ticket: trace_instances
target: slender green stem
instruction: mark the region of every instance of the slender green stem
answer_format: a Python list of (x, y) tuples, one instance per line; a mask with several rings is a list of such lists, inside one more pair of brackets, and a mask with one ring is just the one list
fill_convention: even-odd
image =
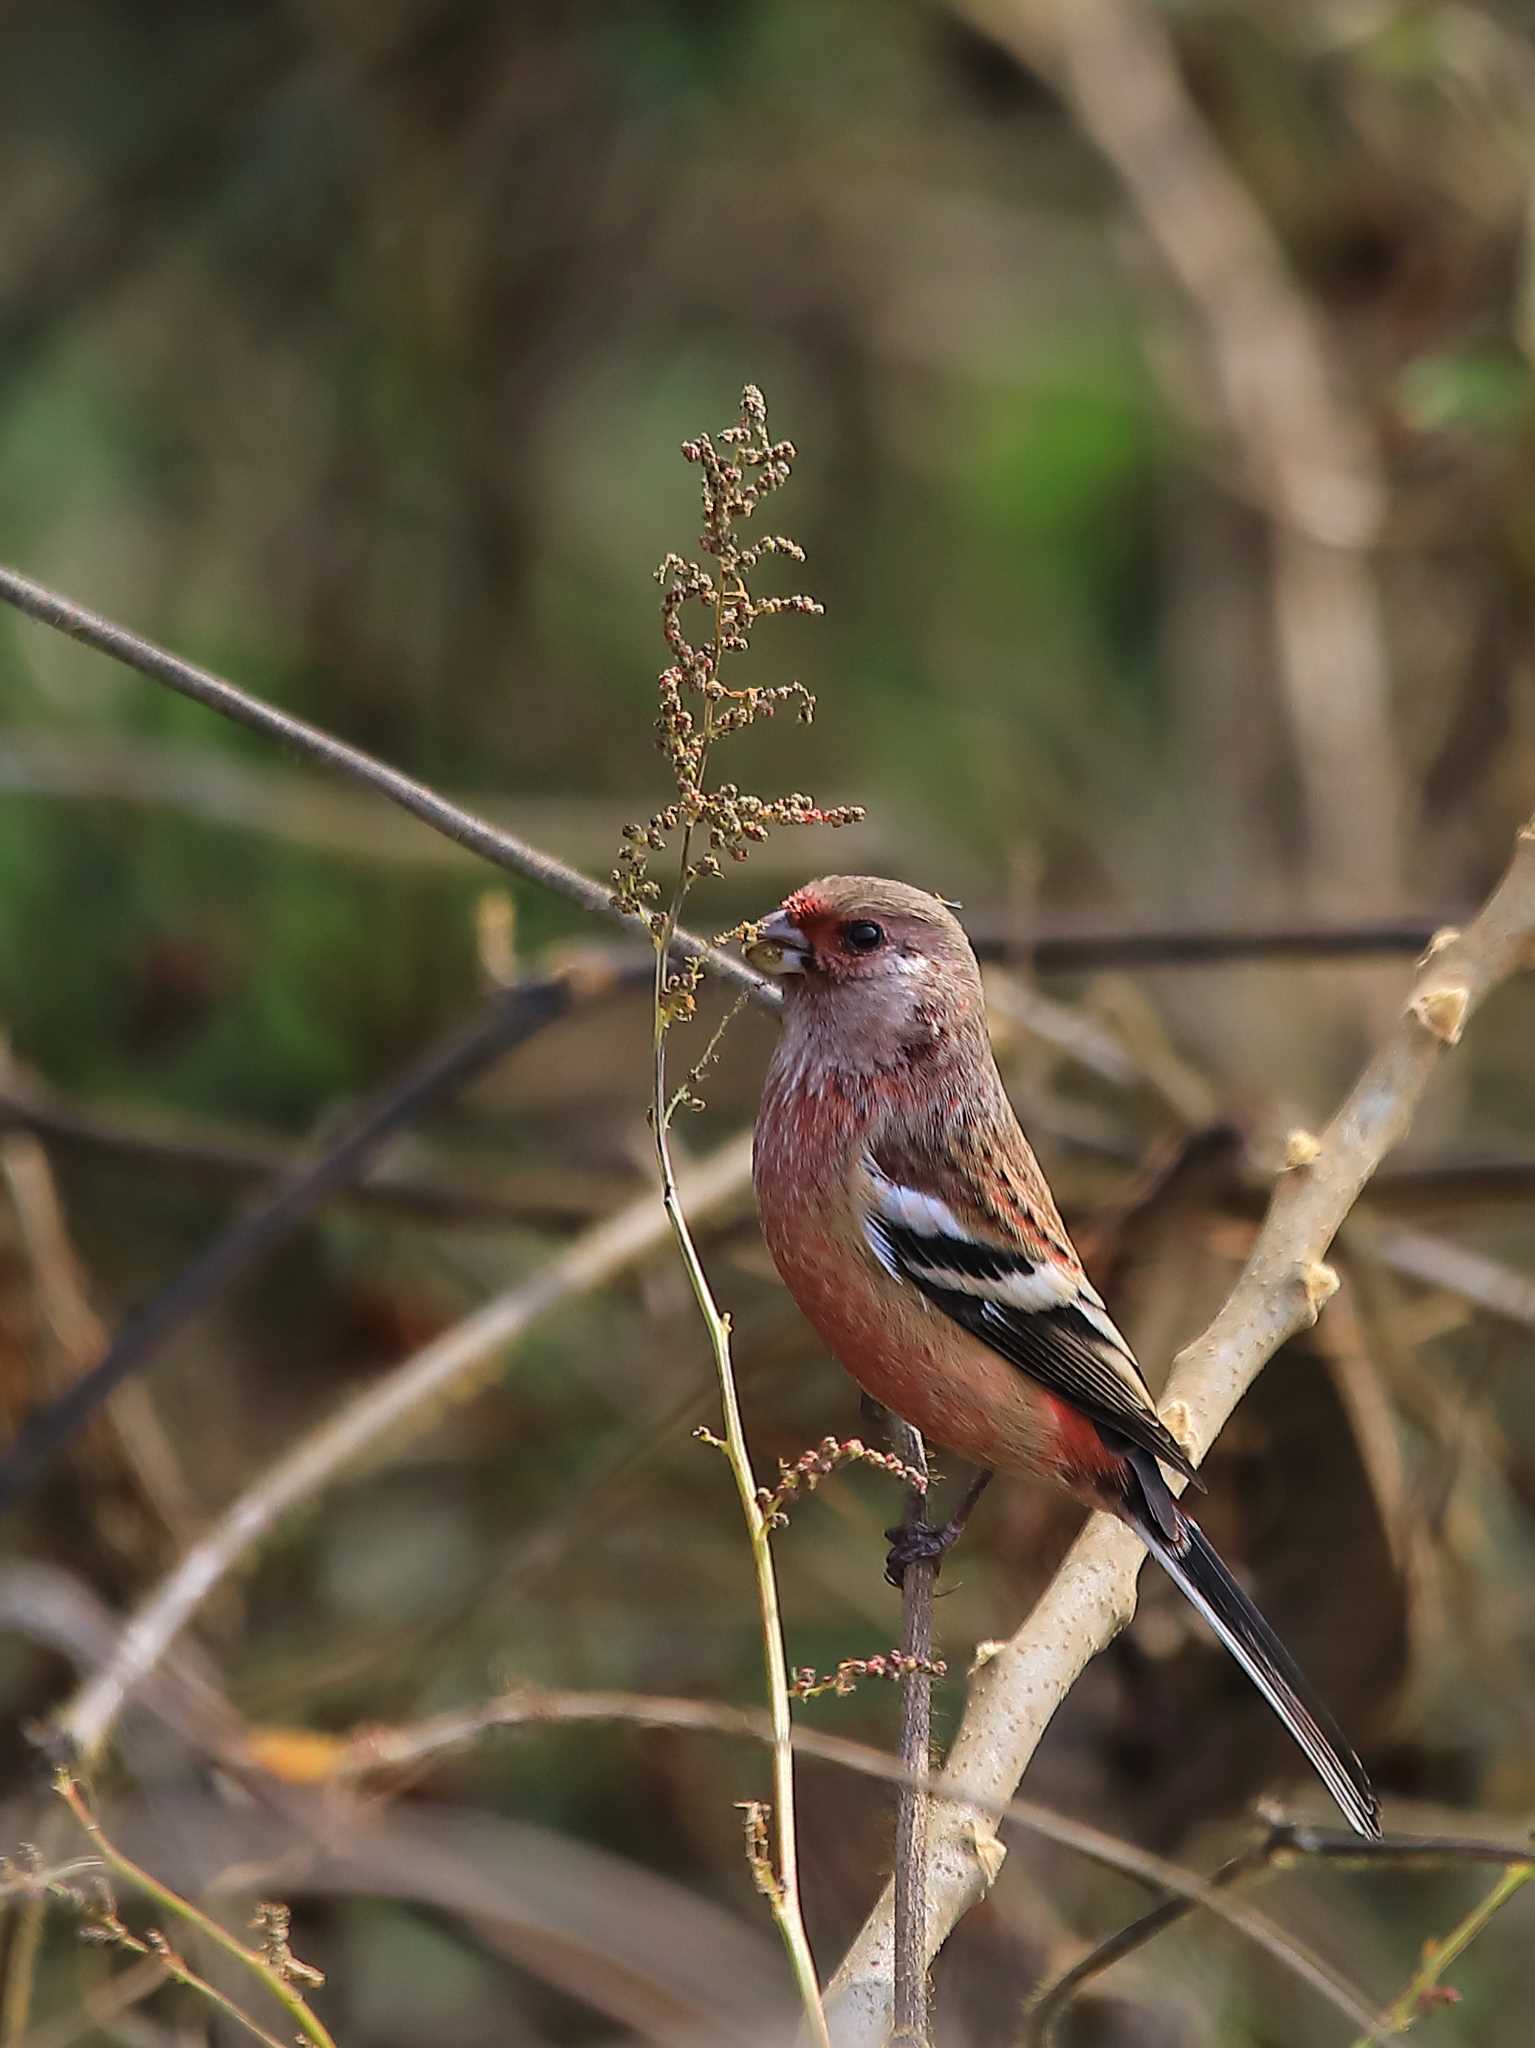
[(10, 2048), (24, 2039), (29, 2029), (32, 1996), (47, 1900), (41, 1893), (27, 1896), (18, 1902), (3, 1997), (0, 2001), (0, 2044)]
[[(47, 1888), (43, 1885), (27, 1890), (17, 1901), (0, 2011), (0, 2048), (13, 2048), (28, 2036), (36, 1973), (47, 1909)], [(66, 1823), (54, 1807), (42, 1817), (35, 1853), (38, 1868), (55, 1876)]]
[(245, 2030), (265, 2048), (289, 2048), (287, 2044), (264, 2028), (240, 2007), (237, 2002), (191, 1968), (183, 1958), (170, 1949), (153, 1946), (134, 1937), (125, 1937), (125, 1943), (133, 1952), (158, 1965), (163, 1976), (197, 1993)]
[[(798, 1884), (794, 1781), (787, 1662), (768, 1530), (756, 1499), (757, 1488), (745, 1441), (730, 1354), (730, 1322), (716, 1307), (681, 1208), (668, 1156), (662, 1165), (663, 1199), (698, 1305), (707, 1325), (720, 1388), (726, 1451), (749, 1534), (758, 1602), (772, 1730), (773, 1815), (778, 1885), (769, 1902), (787, 1949), (816, 2048), (831, 2048), (817, 1974), (802, 1916)], [(659, 1151), (666, 1153), (664, 1136)]]
[[(1386, 2012), (1383, 2024), (1388, 2034), (1406, 2033), (1423, 2013), (1425, 1997), (1437, 1986), (1443, 1976), (1478, 1937), (1506, 1902), (1535, 1876), (1535, 1862), (1512, 1862), (1482, 1900), (1441, 1940), (1426, 1943), (1419, 1968)], [(1357, 2042), (1354, 2048), (1367, 2048), (1366, 2042)]]
[[(759, 1506), (757, 1484), (744, 1434), (730, 1350), (730, 1321), (717, 1305), (682, 1210), (670, 1151), (666, 1043), (669, 1021), (665, 1007), (666, 979), (670, 952), (688, 890), (693, 825), (683, 826), (677, 883), (657, 941), (654, 994), (652, 1123), (664, 1206), (699, 1309), (707, 1328), (720, 1390), (726, 1456), (734, 1479), (750, 1542), (757, 1596), (772, 1733), (773, 1822), (777, 1879), (768, 1901), (788, 1954), (815, 2048), (831, 2048), (818, 1977), (803, 1919), (798, 1880), (794, 1776), (788, 1670), (768, 1522)], [(698, 779), (702, 782), (709, 752), (711, 706), (706, 699)], [(716, 602), (716, 649), (721, 637), (717, 615), (722, 598)]]
[[(297, 1990), (269, 1961), (122, 1852), (106, 1836), (72, 1777), (61, 1772), (56, 1782), (59, 1793), (77, 1822), (89, 1837), (104, 1866), (146, 1896), (165, 1913), (188, 1924), (254, 1976), (283, 2007), (311, 2048), (335, 2048), (334, 2040)], [(271, 2039), (218, 1992), (192, 1973), (178, 1956), (163, 1955), (166, 1969), (214, 1998), (265, 2040)]]

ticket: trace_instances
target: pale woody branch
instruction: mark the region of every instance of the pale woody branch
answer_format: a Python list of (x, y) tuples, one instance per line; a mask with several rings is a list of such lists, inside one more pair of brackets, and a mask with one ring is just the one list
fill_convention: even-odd
[[(495, 1368), (498, 1356), (544, 1315), (614, 1279), (657, 1250), (670, 1237), (670, 1223), (653, 1193), (648, 1193), (584, 1234), (528, 1278), (471, 1314), (328, 1417), (256, 1478), (144, 1598), (130, 1618), (110, 1658), (76, 1692), (51, 1723), (51, 1739), (65, 1755), (89, 1761), (99, 1751), (132, 1693), (150, 1676), (206, 1597), (287, 1512), (324, 1489), (346, 1468), (404, 1427), (418, 1427), (434, 1406), (462, 1398)], [(749, 1185), (750, 1141), (736, 1137), (685, 1175), (682, 1191), (688, 1215), (695, 1224), (744, 1198)]]
[[(1535, 959), (1535, 825), (1521, 830), (1510, 867), (1483, 909), (1464, 933), (1442, 932), (1431, 945), (1398, 1020), (1315, 1145), (1291, 1153), (1302, 1161), (1282, 1173), (1245, 1269), (1209, 1328), (1177, 1356), (1167, 1387), (1162, 1413), (1196, 1458), (1203, 1456), (1268, 1359), (1286, 1340), (1312, 1324), (1338, 1282), (1325, 1260), (1334, 1237), (1381, 1159), (1403, 1136), (1436, 1067), (1492, 989)], [(931, 1821), (927, 1953), (934, 1956), (957, 1921), (987, 1890), (1003, 1860), (991, 1815), (1013, 1794), (1052, 1716), (1087, 1663), (1131, 1618), (1143, 1547), (1125, 1527), (1101, 1514), (1090, 1521), (1036, 1607), (1010, 1641), (992, 1647), (976, 1676), (942, 1781), (960, 1796), (935, 1800)], [(833, 1982), (831, 2012), (837, 2048), (884, 2042), (890, 2026), (894, 1899), (888, 1886)]]

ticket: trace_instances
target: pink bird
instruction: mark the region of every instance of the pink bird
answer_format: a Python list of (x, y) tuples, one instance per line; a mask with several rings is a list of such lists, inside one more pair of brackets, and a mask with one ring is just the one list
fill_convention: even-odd
[(1040, 1475), (1130, 1525), (1284, 1721), (1353, 1828), (1366, 1837), (1380, 1834), (1377, 1803), (1361, 1763), (1277, 1637), (1172, 1492), (1162, 1469), (1193, 1478), (1189, 1457), (1161, 1420), (1133, 1353), (1083, 1270), (1034, 1154), (1012, 1111), (990, 1048), (979, 967), (962, 927), (941, 899), (893, 881), (839, 875), (808, 884), (759, 924), (747, 957), (783, 983), (784, 1027), (766, 1082), (755, 1134), (754, 1179), (763, 1232), (780, 1276), (822, 1340), (865, 1390), (936, 1444), (975, 1463), (981, 1474), (955, 1519), (891, 1550), (893, 1577), (915, 1556), (940, 1557), (994, 1469)]

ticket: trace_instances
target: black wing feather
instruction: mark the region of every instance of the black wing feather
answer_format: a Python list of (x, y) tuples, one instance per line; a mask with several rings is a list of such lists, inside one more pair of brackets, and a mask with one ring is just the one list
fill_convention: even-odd
[[(949, 1317), (1052, 1392), (1067, 1398), (1092, 1420), (1192, 1480), (1196, 1475), (1187, 1454), (1156, 1415), (1148, 1392), (1142, 1405), (1106, 1355), (1107, 1341), (1080, 1309), (1070, 1303), (1031, 1311), (944, 1285), (932, 1275), (940, 1271), (980, 1281), (1000, 1281), (1038, 1271), (1027, 1257), (965, 1239), (915, 1232), (875, 1212), (868, 1219), (887, 1264)], [(1119, 1353), (1138, 1375), (1133, 1359)]]

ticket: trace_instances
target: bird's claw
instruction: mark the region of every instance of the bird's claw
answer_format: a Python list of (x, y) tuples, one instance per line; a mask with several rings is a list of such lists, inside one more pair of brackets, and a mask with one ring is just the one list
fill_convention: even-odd
[(899, 1589), (903, 1584), (905, 1572), (910, 1563), (929, 1562), (938, 1570), (945, 1552), (951, 1547), (959, 1532), (952, 1524), (936, 1525), (917, 1522), (889, 1527), (884, 1533), (890, 1545), (884, 1574), (888, 1583)]

